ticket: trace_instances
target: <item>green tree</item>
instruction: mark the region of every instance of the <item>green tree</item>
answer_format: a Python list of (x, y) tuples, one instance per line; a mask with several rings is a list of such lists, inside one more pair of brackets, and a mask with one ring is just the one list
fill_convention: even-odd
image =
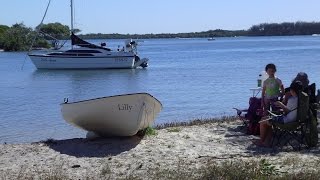
[(0, 25), (0, 36), (6, 31), (10, 28), (9, 27), (5, 25)]
[[(49, 40), (53, 38), (52, 37), (56, 39), (62, 39), (68, 37), (70, 34), (70, 30), (68, 26), (67, 25), (63, 25), (60, 23), (56, 22), (54, 23), (50, 23), (41, 25), (40, 28), (40, 32), (41, 32), (50, 36), (46, 36), (46, 40), (47, 39)], [(38, 27), (35, 29), (39, 29), (39, 25)]]
[(27, 50), (28, 48), (28, 44), (31, 44), (31, 40), (30, 36), (32, 31), (32, 29), (27, 27), (22, 23), (16, 24), (15, 24), (4, 33), (2, 37), (3, 49), (6, 51), (12, 51)]
[[(30, 48), (34, 38), (36, 34), (35, 33), (30, 27), (26, 27), (23, 23), (19, 23), (15, 24), (4, 32), (2, 36), (1, 35), (0, 43), (5, 51), (24, 51), (29, 49)], [(39, 38), (34, 42), (35, 46), (40, 47), (38, 46), (45, 47), (49, 47), (47, 41), (46, 42), (43, 38)]]
[(3, 39), (4, 33), (10, 28), (8, 26), (4, 25), (0, 25), (0, 49), (3, 49)]
[(297, 22), (295, 23), (285, 22), (280, 24), (276, 23), (264, 23), (257, 25), (252, 26), (248, 31), (248, 35), (257, 36), (274, 36), (293, 35), (304, 35), (319, 34), (320, 32), (320, 23), (318, 22)]
[[(40, 26), (36, 27), (43, 35), (44, 33), (44, 38), (50, 41), (52, 46), (55, 48), (59, 48), (62, 46), (59, 42), (59, 40), (68, 38), (70, 34), (70, 30), (69, 27), (58, 22), (54, 22), (56, 23), (52, 23), (44, 24)], [(79, 31), (81, 30), (77, 29), (72, 30), (76, 33), (77, 32), (81, 32)]]

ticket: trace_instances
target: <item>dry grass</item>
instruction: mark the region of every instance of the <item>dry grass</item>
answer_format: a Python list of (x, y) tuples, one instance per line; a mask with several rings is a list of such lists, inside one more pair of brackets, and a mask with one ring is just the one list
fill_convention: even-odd
[[(187, 162), (184, 160), (178, 160), (176, 164), (173, 167), (161, 166), (160, 165), (155, 168), (150, 168), (145, 171), (140, 171), (135, 167), (132, 166), (130, 169), (127, 169), (128, 174), (123, 174), (122, 176), (116, 175), (111, 170), (118, 167), (112, 167), (108, 164), (102, 167), (97, 173), (84, 176), (80, 179), (134, 179), (163, 179), (168, 180), (173, 179), (177, 180), (192, 179), (268, 179), (320, 179), (320, 172), (314, 169), (317, 169), (319, 164), (312, 164), (316, 167), (312, 167), (303, 170), (286, 172), (281, 165), (269, 163), (272, 161), (271, 160), (263, 159), (259, 161), (252, 159), (246, 160), (240, 159), (228, 160), (219, 162), (214, 159), (206, 159), (201, 167), (195, 167), (191, 162)], [(24, 166), (17, 172), (4, 171), (0, 172), (0, 179), (8, 179), (27, 180), (36, 179), (53, 180), (72, 179), (76, 178), (63, 169), (63, 164), (59, 164), (53, 169), (46, 170), (34, 169), (30, 170)], [(297, 163), (297, 158), (284, 160), (284, 161), (278, 163), (288, 166), (292, 166)]]
[(181, 128), (175, 127), (173, 128), (169, 128), (168, 127), (167, 132), (180, 132), (181, 130)]
[(184, 122), (174, 122), (166, 123), (158, 125), (155, 126), (155, 129), (163, 129), (173, 127), (181, 127), (188, 126), (201, 125), (205, 124), (216, 123), (229, 122), (237, 120), (238, 118), (234, 116), (224, 116), (220, 118), (201, 118), (188, 121)]
[(208, 179), (320, 179), (320, 172), (312, 170), (307, 170), (301, 171), (297, 173), (290, 173), (286, 172), (274, 165), (267, 160), (264, 159), (260, 161), (250, 160), (246, 161), (236, 160), (231, 161), (231, 160), (218, 163), (214, 161), (209, 161), (199, 168), (195, 168), (186, 163), (182, 161), (179, 161), (175, 168), (168, 169), (159, 167), (154, 169), (149, 169), (147, 174), (145, 176), (141, 176), (141, 174), (137, 174), (133, 173), (125, 177), (124, 179), (161, 179), (168, 180), (172, 179), (176, 180), (193, 179), (199, 179), (203, 180)]
[(59, 165), (57, 165), (54, 169), (42, 170), (41, 170), (37, 168), (32, 169), (28, 169), (27, 166), (23, 166), (17, 171), (19, 172), (14, 172), (10, 171), (0, 172), (0, 179), (6, 179), (27, 180), (39, 179), (44, 180), (57, 180), (70, 179), (62, 167), (63, 165), (61, 164)]

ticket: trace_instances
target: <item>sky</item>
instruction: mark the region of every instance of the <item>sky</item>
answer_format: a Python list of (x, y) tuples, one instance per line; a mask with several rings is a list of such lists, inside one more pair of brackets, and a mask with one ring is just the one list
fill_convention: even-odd
[[(235, 30), (247, 29), (256, 24), (265, 23), (274, 23), (304, 21), (320, 21), (320, 0), (196, 0), (137, 0), (133, 1), (125, 0), (74, 0), (75, 18), (74, 26), (81, 30), (81, 34), (92, 33), (114, 33), (127, 34), (164, 33), (197, 32), (216, 29)], [(10, 26), (14, 24), (23, 22), (27, 27), (35, 27), (40, 23), (49, 0), (0, 0), (0, 24)], [(44, 23), (58, 22), (70, 26), (70, 0), (52, 0), (46, 17)]]

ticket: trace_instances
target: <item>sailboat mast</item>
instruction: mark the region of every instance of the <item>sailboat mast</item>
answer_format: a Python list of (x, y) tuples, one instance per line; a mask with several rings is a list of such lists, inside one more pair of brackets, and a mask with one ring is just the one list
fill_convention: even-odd
[(73, 13), (73, 0), (69, 0), (71, 1), (71, 33), (73, 33), (73, 18), (74, 20)]
[[(73, 33), (74, 28), (73, 30), (74, 27), (73, 26), (73, 18), (74, 20), (73, 15), (73, 0), (70, 0), (71, 12), (71, 36)], [(71, 47), (73, 50), (73, 45), (71, 42)]]

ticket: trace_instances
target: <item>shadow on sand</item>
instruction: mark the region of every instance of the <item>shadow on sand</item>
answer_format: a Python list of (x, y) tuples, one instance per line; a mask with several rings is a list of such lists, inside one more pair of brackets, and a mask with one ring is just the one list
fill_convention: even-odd
[(62, 140), (50, 140), (42, 142), (52, 149), (63, 154), (78, 157), (101, 157), (114, 156), (127, 151), (136, 147), (141, 141), (141, 137), (136, 135), (131, 137), (119, 137), (101, 138), (93, 139), (93, 140), (82, 138)]
[[(242, 126), (244, 125), (238, 125), (240, 126), (228, 127), (227, 130), (228, 134), (226, 135), (227, 139), (226, 140), (230, 143), (237, 146), (238, 145), (245, 145), (247, 151), (245, 152), (251, 155), (267, 155), (265, 154), (275, 155), (282, 152), (288, 152), (297, 151), (302, 154), (307, 154), (312, 153), (310, 154), (320, 155), (320, 139), (319, 137), (318, 145), (315, 147), (309, 148), (303, 144), (300, 150), (294, 149), (293, 148), (293, 147), (288, 144), (285, 146), (264, 147), (258, 146), (253, 143), (253, 140), (259, 139), (259, 136), (253, 135), (247, 135), (246, 133), (246, 129)], [(320, 126), (318, 126), (318, 129), (319, 135), (318, 135), (320, 138)]]

